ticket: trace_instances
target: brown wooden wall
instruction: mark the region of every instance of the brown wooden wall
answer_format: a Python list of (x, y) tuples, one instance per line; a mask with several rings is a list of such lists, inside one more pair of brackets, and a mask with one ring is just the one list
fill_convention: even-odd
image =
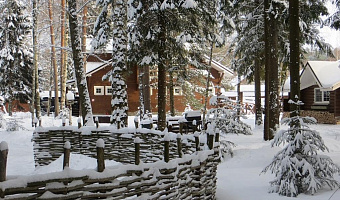
[[(102, 77), (112, 68), (108, 66), (92, 74), (91, 76), (87, 77), (88, 85), (93, 112), (93, 114), (98, 115), (107, 115), (111, 114), (111, 95), (94, 95), (94, 86), (110, 86), (110, 81), (102, 81)], [(126, 78), (128, 98), (129, 112), (131, 114), (136, 114), (140, 105), (139, 100), (138, 77), (138, 66), (132, 66), (129, 70), (129, 74), (124, 78)], [(174, 96), (175, 100), (175, 110), (179, 112), (183, 112), (186, 107), (186, 101), (185, 96)], [(157, 89), (153, 89), (151, 97), (151, 102), (152, 112), (157, 112), (157, 107), (158, 103), (157, 96)], [(211, 70), (211, 74), (214, 78), (211, 80), (214, 85), (220, 84), (221, 79), (220, 77), (221, 75), (216, 69), (212, 68)], [(99, 57), (103, 60), (107, 60), (111, 59), (112, 55), (110, 54), (100, 54)], [(101, 62), (98, 58), (93, 56), (89, 56), (87, 60), (89, 62)], [(170, 110), (169, 95), (167, 95), (166, 110), (168, 111)], [(196, 98), (203, 101), (203, 99), (201, 95), (197, 93)]]
[(338, 88), (338, 89), (334, 91), (334, 99), (335, 97), (334, 104), (335, 112), (335, 116), (340, 116), (340, 88)]
[[(314, 89), (320, 87), (317, 85), (315, 85), (308, 88), (301, 90), (300, 96), (301, 94), (301, 100), (304, 104), (305, 105), (301, 106), (301, 110), (312, 110), (312, 106), (317, 105), (315, 104), (314, 103)], [(327, 111), (331, 113), (334, 113), (335, 99), (335, 93), (333, 90), (330, 94), (330, 102), (328, 105), (324, 105), (327, 106), (327, 109), (322, 111)]]

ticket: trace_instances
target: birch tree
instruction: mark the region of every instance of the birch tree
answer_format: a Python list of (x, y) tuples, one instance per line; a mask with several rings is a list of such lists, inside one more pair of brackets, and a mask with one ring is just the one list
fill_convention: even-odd
[(83, 56), (81, 52), (80, 38), (80, 34), (78, 25), (77, 14), (77, 7), (76, 0), (68, 0), (69, 10), (68, 15), (69, 13), (69, 26), (71, 43), (75, 74), (76, 76), (77, 88), (78, 88), (81, 111), (84, 126), (94, 126), (92, 110), (87, 84), (85, 73), (83, 66)]

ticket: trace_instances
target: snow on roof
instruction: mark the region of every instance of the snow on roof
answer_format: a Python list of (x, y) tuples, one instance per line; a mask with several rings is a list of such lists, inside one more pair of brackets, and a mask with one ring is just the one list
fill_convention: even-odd
[[(225, 75), (229, 76), (229, 77), (234, 75), (234, 74), (233, 70), (232, 70), (224, 65), (213, 59), (212, 62), (212, 67), (218, 71), (222, 71), (226, 74)], [(210, 57), (206, 55), (204, 56), (207, 62), (208, 60), (209, 62)]]
[[(255, 86), (253, 85), (240, 85), (240, 90), (243, 94), (243, 97), (254, 97), (255, 95)], [(233, 90), (224, 92), (221, 94), (227, 97), (234, 97), (238, 96), (238, 94), (236, 88)], [(261, 96), (264, 96), (265, 94), (265, 85), (261, 85)]]
[[(301, 82), (305, 81), (305, 77), (308, 78), (312, 78), (309, 76), (313, 75), (313, 76), (317, 82), (321, 89), (328, 90), (334, 90), (340, 87), (340, 66), (339, 68), (340, 62), (338, 61), (309, 61), (306, 66), (305, 72), (306, 70), (306, 75), (304, 75), (304, 71), (301, 77)], [(310, 71), (307, 70), (309, 67)], [(307, 74), (310, 73), (312, 74)]]
[[(308, 61), (304, 68), (300, 73), (300, 89), (302, 90), (309, 87), (314, 85), (318, 85), (322, 90), (335, 90), (340, 87), (340, 61)], [(289, 76), (285, 82), (283, 89), (284, 92), (289, 92), (290, 90), (290, 78)]]

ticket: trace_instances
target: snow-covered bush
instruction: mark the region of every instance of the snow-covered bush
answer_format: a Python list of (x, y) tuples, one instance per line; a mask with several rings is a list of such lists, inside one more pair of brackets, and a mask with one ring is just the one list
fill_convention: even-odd
[(294, 116), (296, 117), (286, 118), (281, 122), (291, 126), (287, 130), (280, 130), (275, 136), (272, 142), (272, 146), (276, 145), (276, 146), (287, 143), (274, 157), (272, 162), (261, 172), (265, 173), (270, 169), (272, 173), (275, 173), (275, 179), (269, 183), (272, 187), (271, 192), (273, 192), (286, 196), (294, 197), (301, 193), (308, 193), (313, 194), (326, 185), (333, 189), (339, 186), (339, 183), (333, 178), (333, 174), (339, 172), (339, 168), (328, 156), (322, 155), (318, 155), (318, 151), (328, 151), (319, 133), (309, 128), (307, 124), (316, 124), (316, 119), (309, 117)]
[(237, 113), (235, 110), (222, 108), (213, 108), (215, 109), (210, 109), (208, 112), (208, 120), (210, 123), (213, 122), (215, 123), (215, 127), (219, 129), (220, 130), (222, 134), (234, 133), (239, 134), (251, 135), (252, 134), (251, 129), (251, 127), (247, 124), (241, 121), (237, 115)]
[(27, 130), (26, 128), (21, 125), (21, 124), (25, 123), (23, 121), (19, 120), (20, 119), (13, 117), (11, 117), (7, 119), (6, 124), (6, 130), (8, 131), (12, 131)]

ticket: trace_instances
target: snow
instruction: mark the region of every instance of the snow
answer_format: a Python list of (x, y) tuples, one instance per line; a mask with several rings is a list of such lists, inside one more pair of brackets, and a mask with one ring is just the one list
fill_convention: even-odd
[[(260, 174), (263, 169), (271, 162), (273, 158), (284, 146), (272, 147), (270, 141), (267, 142), (263, 140), (263, 127), (258, 127), (254, 128), (254, 116), (251, 115), (244, 121), (252, 126), (253, 130), (253, 135), (233, 134), (225, 135), (221, 135), (221, 140), (228, 140), (234, 142), (237, 146), (233, 149), (234, 157), (228, 157), (218, 166), (217, 179), (217, 199), (244, 200), (250, 199), (253, 200), (287, 200), (292, 198), (283, 197), (275, 193), (268, 193), (270, 186), (269, 182), (274, 179), (274, 174), (268, 173), (264, 174)], [(7, 173), (9, 179), (20, 175), (24, 175), (22, 184), (27, 183), (29, 174), (34, 176), (29, 179), (43, 179), (49, 176), (55, 176), (78, 175), (83, 172), (78, 170), (96, 169), (96, 160), (83, 155), (75, 154), (71, 153), (70, 167), (62, 174), (63, 162), (63, 156), (62, 156), (47, 166), (35, 168), (33, 153), (32, 135), (34, 128), (31, 127), (31, 115), (28, 113), (16, 113), (16, 117), (22, 118), (23, 126), (29, 130), (24, 130), (9, 132), (4, 129), (0, 129), (0, 135), (1, 141), (7, 141), (9, 149)], [(321, 153), (325, 156), (329, 156), (338, 165), (340, 165), (340, 125), (310, 125), (310, 128), (319, 132), (330, 152)], [(317, 200), (324, 199), (335, 200), (340, 199), (340, 190), (331, 190), (326, 187), (313, 195), (303, 194), (298, 195), (294, 200)], [(42, 120), (42, 127), (38, 127), (37, 130), (44, 129), (44, 127), (55, 126), (58, 128), (72, 129), (77, 127), (60, 127), (61, 123), (61, 119), (49, 118), (43, 115)], [(120, 164), (113, 161), (106, 161), (105, 166), (110, 166), (120, 169)], [(129, 117), (129, 124), (130, 128), (134, 127), (134, 117)], [(340, 176), (336, 173), (335, 178), (340, 182)], [(75, 125), (78, 118), (73, 117)], [(102, 123), (100, 127), (110, 125)], [(102, 173), (113, 173), (106, 170)], [(101, 174), (93, 174), (93, 176), (98, 176)], [(164, 166), (164, 161), (159, 163)], [(285, 125), (282, 129), (288, 129)], [(139, 129), (142, 133), (145, 129)], [(203, 136), (201, 139), (207, 138)], [(53, 173), (49, 175), (45, 173)]]
[(8, 150), (8, 146), (7, 142), (3, 141), (0, 143), (0, 151)]

